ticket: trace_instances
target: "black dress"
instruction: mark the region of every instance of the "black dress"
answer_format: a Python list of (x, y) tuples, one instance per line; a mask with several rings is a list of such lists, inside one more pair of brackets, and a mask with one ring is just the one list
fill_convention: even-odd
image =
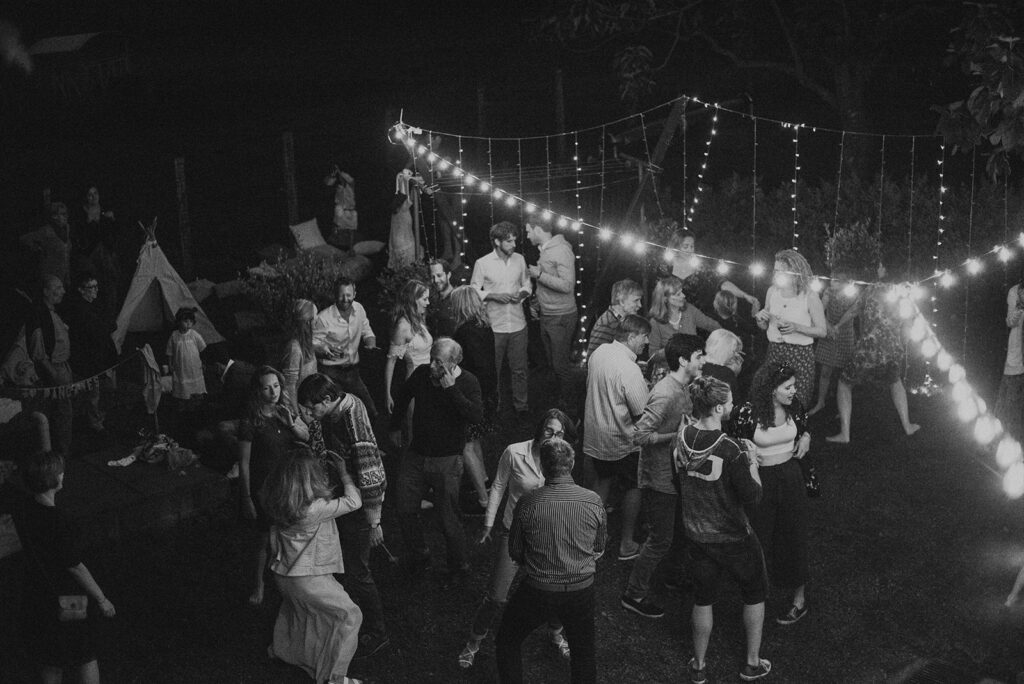
[(99, 612), (95, 601), (90, 599), (87, 620), (64, 622), (58, 620), (58, 595), (85, 595), (85, 591), (67, 570), (81, 563), (80, 534), (78, 527), (57, 508), (41, 504), (27, 494), (6, 485), (0, 489), (0, 511), (9, 510), (24, 551), (26, 570), (19, 629), (26, 655), (35, 665), (66, 668), (79, 666), (96, 659), (95, 635)]
[(484, 420), (480, 423), (469, 425), (467, 429), (468, 439), (479, 439), (486, 435), (496, 432), (497, 428), (493, 421), (497, 395), (497, 376), (495, 364), (494, 336), (490, 327), (467, 321), (457, 328), (453, 339), (461, 345), (463, 352), (463, 360), (460, 366), (474, 375), (479, 381), (484, 402)]

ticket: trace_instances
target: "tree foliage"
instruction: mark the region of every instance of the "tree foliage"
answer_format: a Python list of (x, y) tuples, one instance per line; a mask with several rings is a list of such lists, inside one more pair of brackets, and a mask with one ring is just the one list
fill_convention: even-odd
[(975, 10), (954, 32), (949, 48), (949, 63), (958, 65), (973, 81), (973, 88), (968, 98), (932, 108), (940, 114), (939, 130), (955, 151), (969, 151), (980, 147), (988, 157), (987, 168), (991, 176), (997, 176), (1008, 170), (1010, 157), (1024, 158), (1024, 54), (1015, 27), (1014, 6), (986, 4), (973, 5)]
[(614, 0), (571, 0), (555, 3), (555, 10), (540, 20), (542, 32), (573, 47), (588, 49), (615, 49), (613, 64), (623, 98), (633, 104), (656, 87), (660, 78), (669, 89), (685, 85), (670, 82), (686, 60), (706, 61), (710, 52), (739, 71), (769, 73), (788, 79), (835, 111), (845, 130), (867, 130), (866, 97), (870, 85), (886, 74), (911, 68), (925, 58), (938, 62), (937, 55), (922, 54), (921, 43), (958, 4), (950, 1), (917, 0), (655, 0), (624, 2)]

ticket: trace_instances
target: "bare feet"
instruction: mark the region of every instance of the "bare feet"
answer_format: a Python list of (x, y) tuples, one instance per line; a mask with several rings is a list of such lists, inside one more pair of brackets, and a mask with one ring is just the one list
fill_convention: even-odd
[(249, 604), (253, 606), (258, 606), (262, 604), (264, 596), (264, 586), (261, 584), (255, 588), (253, 592), (248, 599)]
[(824, 403), (816, 405), (808, 411), (807, 416), (809, 417), (824, 409)]
[(835, 435), (825, 437), (827, 442), (845, 444), (849, 444), (850, 440), (849, 436), (840, 433)]
[(1004, 602), (1004, 606), (1009, 608), (1014, 606), (1017, 601), (1018, 597), (1016, 593), (1011, 593)]
[(910, 424), (909, 428), (905, 430), (907, 436), (910, 436), (916, 433), (920, 429), (920, 425), (916, 424)]

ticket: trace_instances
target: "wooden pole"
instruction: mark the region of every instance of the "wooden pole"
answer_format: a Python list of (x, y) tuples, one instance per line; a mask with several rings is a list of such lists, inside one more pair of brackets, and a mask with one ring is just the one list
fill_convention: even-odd
[(185, 159), (181, 157), (175, 157), (174, 164), (177, 197), (179, 232), (182, 262), (181, 267), (181, 274), (186, 282), (191, 281), (194, 277), (191, 246), (191, 231), (185, 170)]
[(293, 225), (299, 223), (297, 187), (295, 175), (295, 160), (294, 139), (292, 131), (285, 131), (282, 135), (282, 147), (284, 180), (286, 195), (289, 225)]
[[(554, 77), (555, 117), (556, 131), (561, 134), (566, 132), (566, 119), (564, 85), (563, 72), (560, 68), (555, 70)], [(566, 136), (560, 135), (556, 139), (556, 144), (557, 160), (564, 161), (566, 157)]]

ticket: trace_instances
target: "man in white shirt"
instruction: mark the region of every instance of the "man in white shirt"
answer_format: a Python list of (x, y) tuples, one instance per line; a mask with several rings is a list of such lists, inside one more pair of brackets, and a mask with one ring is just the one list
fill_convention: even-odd
[(642, 415), (648, 398), (648, 389), (636, 359), (647, 345), (651, 328), (649, 321), (632, 313), (624, 317), (616, 331), (614, 341), (597, 347), (589, 361), (585, 410), (583, 451), (596, 476), (595, 491), (607, 505), (611, 485), (617, 478), (623, 482), (627, 491), (622, 501), (623, 517), (618, 560), (632, 560), (638, 556), (640, 547), (633, 538), (640, 505), (640, 491), (638, 487), (639, 447), (633, 445), (634, 426)]
[[(527, 351), (528, 337), (526, 321), (522, 303), (532, 292), (524, 257), (515, 252), (517, 229), (511, 222), (503, 221), (491, 227), (490, 234), (494, 251), (476, 260), (470, 284), (480, 295), (485, 305), (495, 341), (495, 366), (500, 380), (503, 362), (507, 358), (511, 369), (513, 402), (516, 411), (521, 419), (529, 419), (527, 375), (528, 370)], [(499, 398), (501, 392), (499, 379)]]
[(313, 324), (313, 343), (318, 362), (318, 370), (329, 377), (345, 391), (354, 394), (363, 402), (371, 419), (377, 416), (376, 407), (359, 373), (359, 350), (361, 342), (368, 350), (376, 349), (376, 337), (369, 324), (365, 310), (355, 299), (356, 287), (354, 281), (342, 276), (335, 284), (336, 303), (318, 313)]
[(538, 223), (527, 223), (527, 238), (539, 248), (539, 257), (537, 265), (529, 267), (530, 276), (536, 280), (536, 291), (540, 314), (539, 319), (541, 336), (549, 364), (558, 380), (556, 394), (551, 403), (556, 404), (565, 399), (571, 381), (571, 350), (578, 320), (575, 292), (576, 279), (575, 258), (571, 247), (563, 235), (555, 232), (550, 224)]

